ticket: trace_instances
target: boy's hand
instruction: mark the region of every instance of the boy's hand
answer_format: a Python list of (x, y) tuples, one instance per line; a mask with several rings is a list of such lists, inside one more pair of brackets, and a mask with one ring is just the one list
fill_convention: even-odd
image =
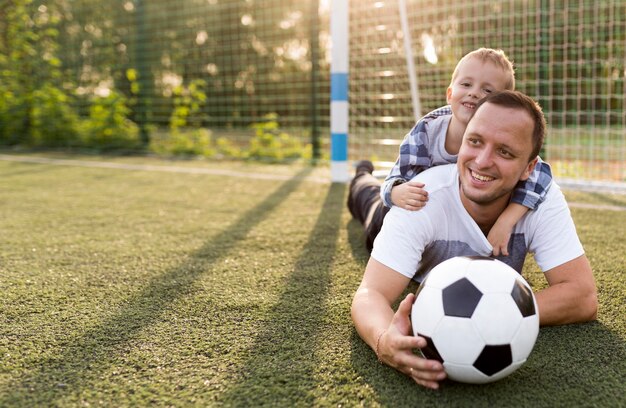
[(492, 254), (495, 256), (501, 256), (499, 255), (507, 256), (509, 255), (508, 250), (508, 245), (510, 238), (511, 233), (511, 229), (502, 225), (498, 225), (503, 223), (496, 222), (488, 234), (487, 238), (493, 248)]
[(493, 255), (497, 256), (501, 255), (508, 256), (508, 245), (514, 226), (530, 209), (518, 203), (510, 203), (497, 220), (489, 232), (487, 238), (493, 248)]
[(391, 191), (391, 200), (394, 205), (407, 210), (414, 211), (419, 210), (426, 205), (428, 198), (428, 192), (422, 188), (426, 185), (417, 181), (410, 181), (405, 183), (394, 186)]

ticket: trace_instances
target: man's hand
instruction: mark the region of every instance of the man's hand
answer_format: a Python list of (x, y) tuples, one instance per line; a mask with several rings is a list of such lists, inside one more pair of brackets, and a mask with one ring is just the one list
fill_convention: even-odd
[(426, 340), (421, 337), (411, 335), (411, 324), (409, 318), (415, 295), (410, 293), (400, 304), (393, 318), (389, 327), (379, 338), (377, 347), (378, 357), (384, 363), (411, 377), (417, 384), (433, 389), (438, 389), (440, 380), (446, 379), (446, 375), (442, 365), (439, 361), (423, 359), (415, 354), (412, 350), (426, 346)]
[(391, 192), (391, 198), (393, 205), (397, 206), (404, 209), (412, 211), (418, 210), (425, 206), (428, 199), (428, 192), (422, 188), (426, 185), (417, 181), (408, 181), (408, 182), (393, 186)]

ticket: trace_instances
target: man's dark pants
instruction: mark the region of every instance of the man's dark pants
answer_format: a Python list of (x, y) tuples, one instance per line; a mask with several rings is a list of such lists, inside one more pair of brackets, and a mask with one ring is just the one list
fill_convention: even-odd
[(365, 171), (357, 173), (351, 181), (348, 200), (348, 207), (353, 217), (362, 223), (365, 229), (367, 251), (371, 252), (374, 240), (380, 231), (385, 216), (389, 210), (383, 203), (380, 197), (381, 182), (370, 173)]

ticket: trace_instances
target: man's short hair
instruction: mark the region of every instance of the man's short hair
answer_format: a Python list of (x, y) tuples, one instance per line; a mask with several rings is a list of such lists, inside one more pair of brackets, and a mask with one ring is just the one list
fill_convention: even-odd
[(533, 150), (529, 158), (530, 161), (534, 160), (539, 154), (545, 138), (546, 124), (545, 117), (539, 104), (534, 100), (528, 96), (518, 91), (513, 91), (506, 90), (490, 94), (478, 102), (474, 113), (478, 111), (479, 107), (486, 103), (491, 103), (495, 105), (509, 108), (525, 110), (531, 116), (534, 126), (532, 137)]
[(484, 63), (488, 62), (493, 64), (502, 70), (507, 77), (505, 85), (505, 89), (510, 90), (515, 90), (515, 75), (513, 63), (507, 56), (504, 51), (500, 49), (482, 48), (478, 48), (466, 54), (458, 61), (451, 78), (451, 83), (454, 81), (458, 74), (458, 69), (462, 62), (471, 59), (476, 59)]

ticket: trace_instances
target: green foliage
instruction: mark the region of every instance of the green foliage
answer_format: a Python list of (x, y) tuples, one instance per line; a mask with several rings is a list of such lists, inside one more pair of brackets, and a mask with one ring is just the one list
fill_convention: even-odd
[(207, 98), (203, 89), (206, 84), (204, 80), (194, 80), (187, 86), (181, 85), (177, 86), (173, 89), (174, 99), (174, 108), (170, 118), (170, 128), (173, 133), (177, 132), (181, 128), (186, 126), (199, 127), (203, 118), (199, 115), (201, 108), (205, 103)]
[(59, 89), (49, 84), (45, 84), (41, 87), (33, 91), (30, 118), (31, 119), (30, 130), (31, 139), (29, 145), (38, 147), (42, 146), (51, 147), (62, 147), (75, 145), (78, 140), (79, 128), (79, 120), (77, 115), (70, 106), (68, 96)]
[(26, 114), (25, 103), (24, 99), (21, 95), (17, 95), (8, 87), (3, 85), (3, 82), (0, 82), (0, 144), (7, 145), (14, 145), (22, 141), (21, 135), (23, 135), (27, 125), (28, 118)]
[[(213, 140), (211, 131), (203, 128), (195, 129), (184, 129), (180, 127), (186, 125), (188, 114), (196, 113), (202, 100), (189, 94), (186, 98), (181, 96), (172, 115), (169, 135), (159, 138), (154, 136), (150, 143), (150, 150), (158, 154), (179, 155), (259, 160), (276, 163), (311, 158), (311, 145), (302, 143), (296, 138), (281, 130), (278, 120), (278, 115), (274, 113), (265, 116), (264, 122), (254, 123), (251, 127), (255, 129), (255, 135), (250, 140), (247, 148), (241, 148), (225, 136)], [(197, 104), (190, 103), (197, 99)]]
[(164, 138), (160, 138), (152, 137), (150, 143), (150, 150), (158, 154), (171, 155), (194, 156), (212, 157), (216, 152), (212, 145), (212, 135), (210, 131), (206, 129), (192, 129), (194, 130), (182, 131), (179, 130), (171, 132)]
[[(21, 145), (29, 147), (62, 147), (79, 146), (96, 147), (102, 149), (138, 147), (138, 130), (136, 125), (127, 119), (130, 112), (123, 96), (114, 90), (108, 97), (97, 97), (92, 100), (88, 118), (81, 121), (66, 90), (74, 87), (69, 80), (63, 77), (61, 60), (57, 57), (60, 15), (55, 3), (40, 5), (28, 0), (12, 0), (10, 6), (0, 10), (7, 13), (0, 27), (5, 29), (0, 39), (0, 106), (0, 143), (6, 145)], [(131, 93), (136, 93), (136, 74), (128, 71), (127, 75), (131, 85)]]
[(278, 121), (278, 115), (275, 113), (271, 113), (264, 116), (265, 121), (251, 125), (255, 130), (255, 137), (251, 139), (248, 154), (249, 158), (259, 159), (263, 159), (271, 161), (280, 161), (311, 157), (311, 144), (304, 145), (296, 138), (286, 133), (281, 131)]
[(150, 142), (150, 150), (160, 154), (187, 155), (210, 157), (216, 153), (212, 145), (212, 134), (209, 129), (200, 128), (202, 122), (201, 109), (207, 98), (203, 89), (206, 85), (203, 80), (193, 80), (188, 86), (182, 85), (174, 87), (173, 92), (174, 107), (170, 117), (169, 127), (170, 131), (167, 137), (158, 139), (153, 137)]
[(217, 154), (223, 157), (235, 158), (239, 158), (244, 157), (245, 153), (240, 150), (233, 142), (228, 139), (224, 137), (221, 137), (216, 140), (216, 148)]
[(83, 141), (85, 145), (102, 149), (133, 148), (138, 148), (140, 144), (139, 139), (139, 131), (138, 126), (127, 118), (129, 110), (126, 104), (126, 100), (122, 95), (115, 91), (111, 91), (109, 95), (105, 97), (97, 97), (93, 99), (89, 114), (89, 118), (84, 121), (83, 126)]
[(137, 95), (139, 94), (140, 86), (138, 79), (138, 74), (137, 70), (133, 69), (126, 69), (126, 78), (129, 82), (129, 89), (131, 96), (128, 101), (128, 106), (136, 106), (137, 102)]

